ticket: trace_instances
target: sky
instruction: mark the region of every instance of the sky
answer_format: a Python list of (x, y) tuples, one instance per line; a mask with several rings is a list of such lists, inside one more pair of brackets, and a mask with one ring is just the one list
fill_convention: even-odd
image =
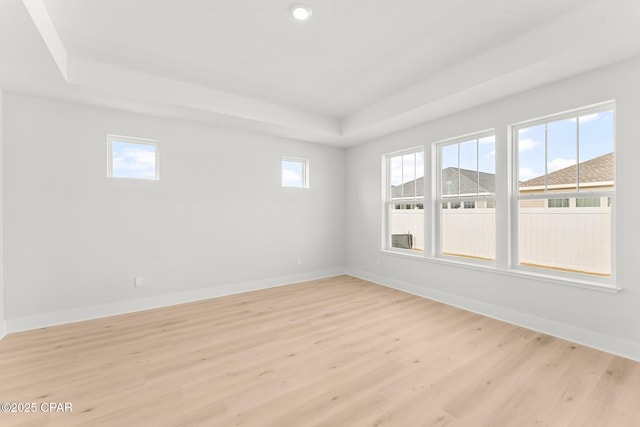
[[(442, 170), (451, 167), (472, 170), (478, 170), (481, 172), (491, 173), (495, 174), (495, 136), (488, 137), (442, 146)], [(458, 162), (458, 154), (459, 156), (459, 165)]]
[(132, 143), (119, 141), (112, 141), (112, 177), (147, 179), (156, 179), (156, 146), (149, 144)]
[(391, 157), (390, 162), (390, 178), (392, 186), (396, 186), (424, 176), (424, 151)]
[[(525, 181), (545, 174), (545, 169), (549, 173), (589, 160), (614, 151), (614, 123), (613, 110), (568, 119), (555, 121), (518, 130), (517, 140), (519, 157), (519, 181)], [(442, 146), (442, 170), (450, 167), (466, 169), (495, 174), (495, 137), (491, 136)], [(424, 176), (424, 152), (404, 154), (390, 158), (390, 173), (391, 185), (396, 186)], [(545, 125), (546, 127), (546, 150), (545, 147)]]
[[(442, 157), (441, 164), (442, 171), (448, 168), (463, 169), (488, 173), (495, 174), (495, 136), (488, 136), (490, 137), (478, 138), (467, 141), (445, 145), (441, 148)], [(443, 178), (442, 187), (443, 194), (453, 195), (453, 190), (446, 186), (450, 185), (450, 180), (445, 183)], [(475, 191), (477, 193), (478, 187), (477, 183), (478, 177), (474, 175)]]
[(598, 113), (562, 120), (547, 123), (546, 148), (545, 153), (545, 124), (543, 124), (518, 130), (519, 174), (519, 180), (524, 181), (544, 175), (546, 163), (548, 173), (589, 160), (614, 151), (614, 138), (613, 115), (612, 110)]
[(294, 161), (282, 160), (282, 186), (289, 187), (296, 187), (300, 188), (304, 187), (303, 172), (303, 165), (301, 161)]

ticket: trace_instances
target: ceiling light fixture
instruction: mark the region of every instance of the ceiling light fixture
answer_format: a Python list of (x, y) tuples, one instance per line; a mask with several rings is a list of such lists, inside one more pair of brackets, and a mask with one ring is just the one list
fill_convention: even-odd
[(304, 21), (308, 19), (312, 14), (312, 10), (308, 7), (303, 5), (296, 4), (296, 5), (291, 6), (290, 10), (292, 15), (296, 20), (300, 21)]

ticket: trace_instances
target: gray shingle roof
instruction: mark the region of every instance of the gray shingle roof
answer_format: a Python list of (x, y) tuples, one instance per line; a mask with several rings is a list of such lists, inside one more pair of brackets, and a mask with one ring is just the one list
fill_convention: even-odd
[[(442, 170), (442, 195), (454, 195), (461, 194), (466, 195), (480, 193), (480, 194), (495, 193), (495, 175), (493, 174), (472, 170), (449, 167)], [(458, 180), (458, 170), (460, 175)]]
[[(449, 167), (442, 170), (443, 195), (459, 195), (458, 186), (461, 190), (460, 194), (476, 194), (478, 191), (480, 194), (495, 193), (495, 174), (479, 172), (479, 192), (478, 189), (478, 171)], [(400, 185), (392, 186), (391, 191), (392, 198), (407, 197), (415, 197), (417, 187), (417, 197), (422, 197), (424, 194), (424, 177), (416, 179)], [(460, 174), (460, 179), (458, 182), (458, 170)]]
[(391, 188), (391, 192), (392, 198), (407, 197), (416, 197), (416, 192), (418, 197), (423, 197), (424, 193), (424, 177), (421, 177), (416, 180), (410, 181), (401, 185), (393, 186)]
[[(479, 172), (479, 191), (477, 187), (478, 171), (450, 167), (442, 170), (442, 195), (473, 194), (478, 193), (482, 194), (495, 193), (495, 174)], [(599, 157), (580, 163), (580, 183), (605, 182), (614, 182), (614, 153), (609, 153)], [(424, 178), (422, 177), (397, 186), (392, 186), (391, 191), (393, 198), (406, 197), (422, 197), (424, 193)], [(547, 185), (570, 185), (576, 183), (576, 164), (551, 173), (547, 175)], [(520, 188), (527, 187), (544, 186), (544, 175), (520, 183)], [(460, 194), (458, 190), (458, 170), (460, 174)]]
[[(614, 153), (609, 153), (581, 163), (579, 171), (581, 183), (601, 182), (613, 182), (614, 178)], [(553, 172), (547, 175), (547, 186), (558, 185), (576, 185), (576, 164)], [(543, 175), (520, 183), (520, 188), (541, 186), (545, 186), (545, 177)]]

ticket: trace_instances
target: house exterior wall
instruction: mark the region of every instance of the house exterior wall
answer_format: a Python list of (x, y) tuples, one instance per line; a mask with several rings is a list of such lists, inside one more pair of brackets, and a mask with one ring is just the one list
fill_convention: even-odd
[[(610, 183), (599, 185), (588, 185), (580, 184), (585, 193), (585, 197), (588, 197), (588, 192), (590, 191), (594, 192), (601, 191), (610, 191), (614, 189), (614, 186)], [(521, 187), (519, 190), (520, 194), (524, 195), (539, 194), (543, 194), (545, 191), (545, 189), (541, 187)], [(576, 192), (575, 184), (574, 186), (561, 186), (549, 187), (546, 192), (552, 194), (554, 193), (569, 192)]]

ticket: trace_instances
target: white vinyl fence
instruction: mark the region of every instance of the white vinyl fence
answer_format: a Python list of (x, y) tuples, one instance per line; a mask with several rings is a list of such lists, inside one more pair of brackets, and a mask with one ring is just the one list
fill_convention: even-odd
[(522, 263), (607, 275), (611, 273), (611, 208), (581, 208), (521, 208), (519, 222), (520, 231), (519, 252), (520, 263)]
[(405, 210), (394, 210), (392, 214), (391, 229), (391, 234), (411, 234), (413, 237), (413, 248), (419, 250), (424, 250), (424, 217), (423, 210), (416, 209), (414, 210), (409, 209)]
[(491, 260), (495, 260), (495, 209), (444, 209), (442, 216), (442, 250), (444, 254), (453, 255), (460, 255)]
[[(569, 207), (567, 208), (521, 208), (519, 220), (520, 236), (518, 249), (520, 262), (527, 265), (546, 267), (604, 275), (611, 274), (611, 209), (606, 207), (600, 208)], [(442, 209), (442, 251), (446, 254), (486, 259), (495, 259), (495, 209)], [(424, 218), (422, 210), (395, 210), (392, 216), (391, 226), (393, 234), (411, 233), (414, 237), (414, 248), (424, 250)]]

